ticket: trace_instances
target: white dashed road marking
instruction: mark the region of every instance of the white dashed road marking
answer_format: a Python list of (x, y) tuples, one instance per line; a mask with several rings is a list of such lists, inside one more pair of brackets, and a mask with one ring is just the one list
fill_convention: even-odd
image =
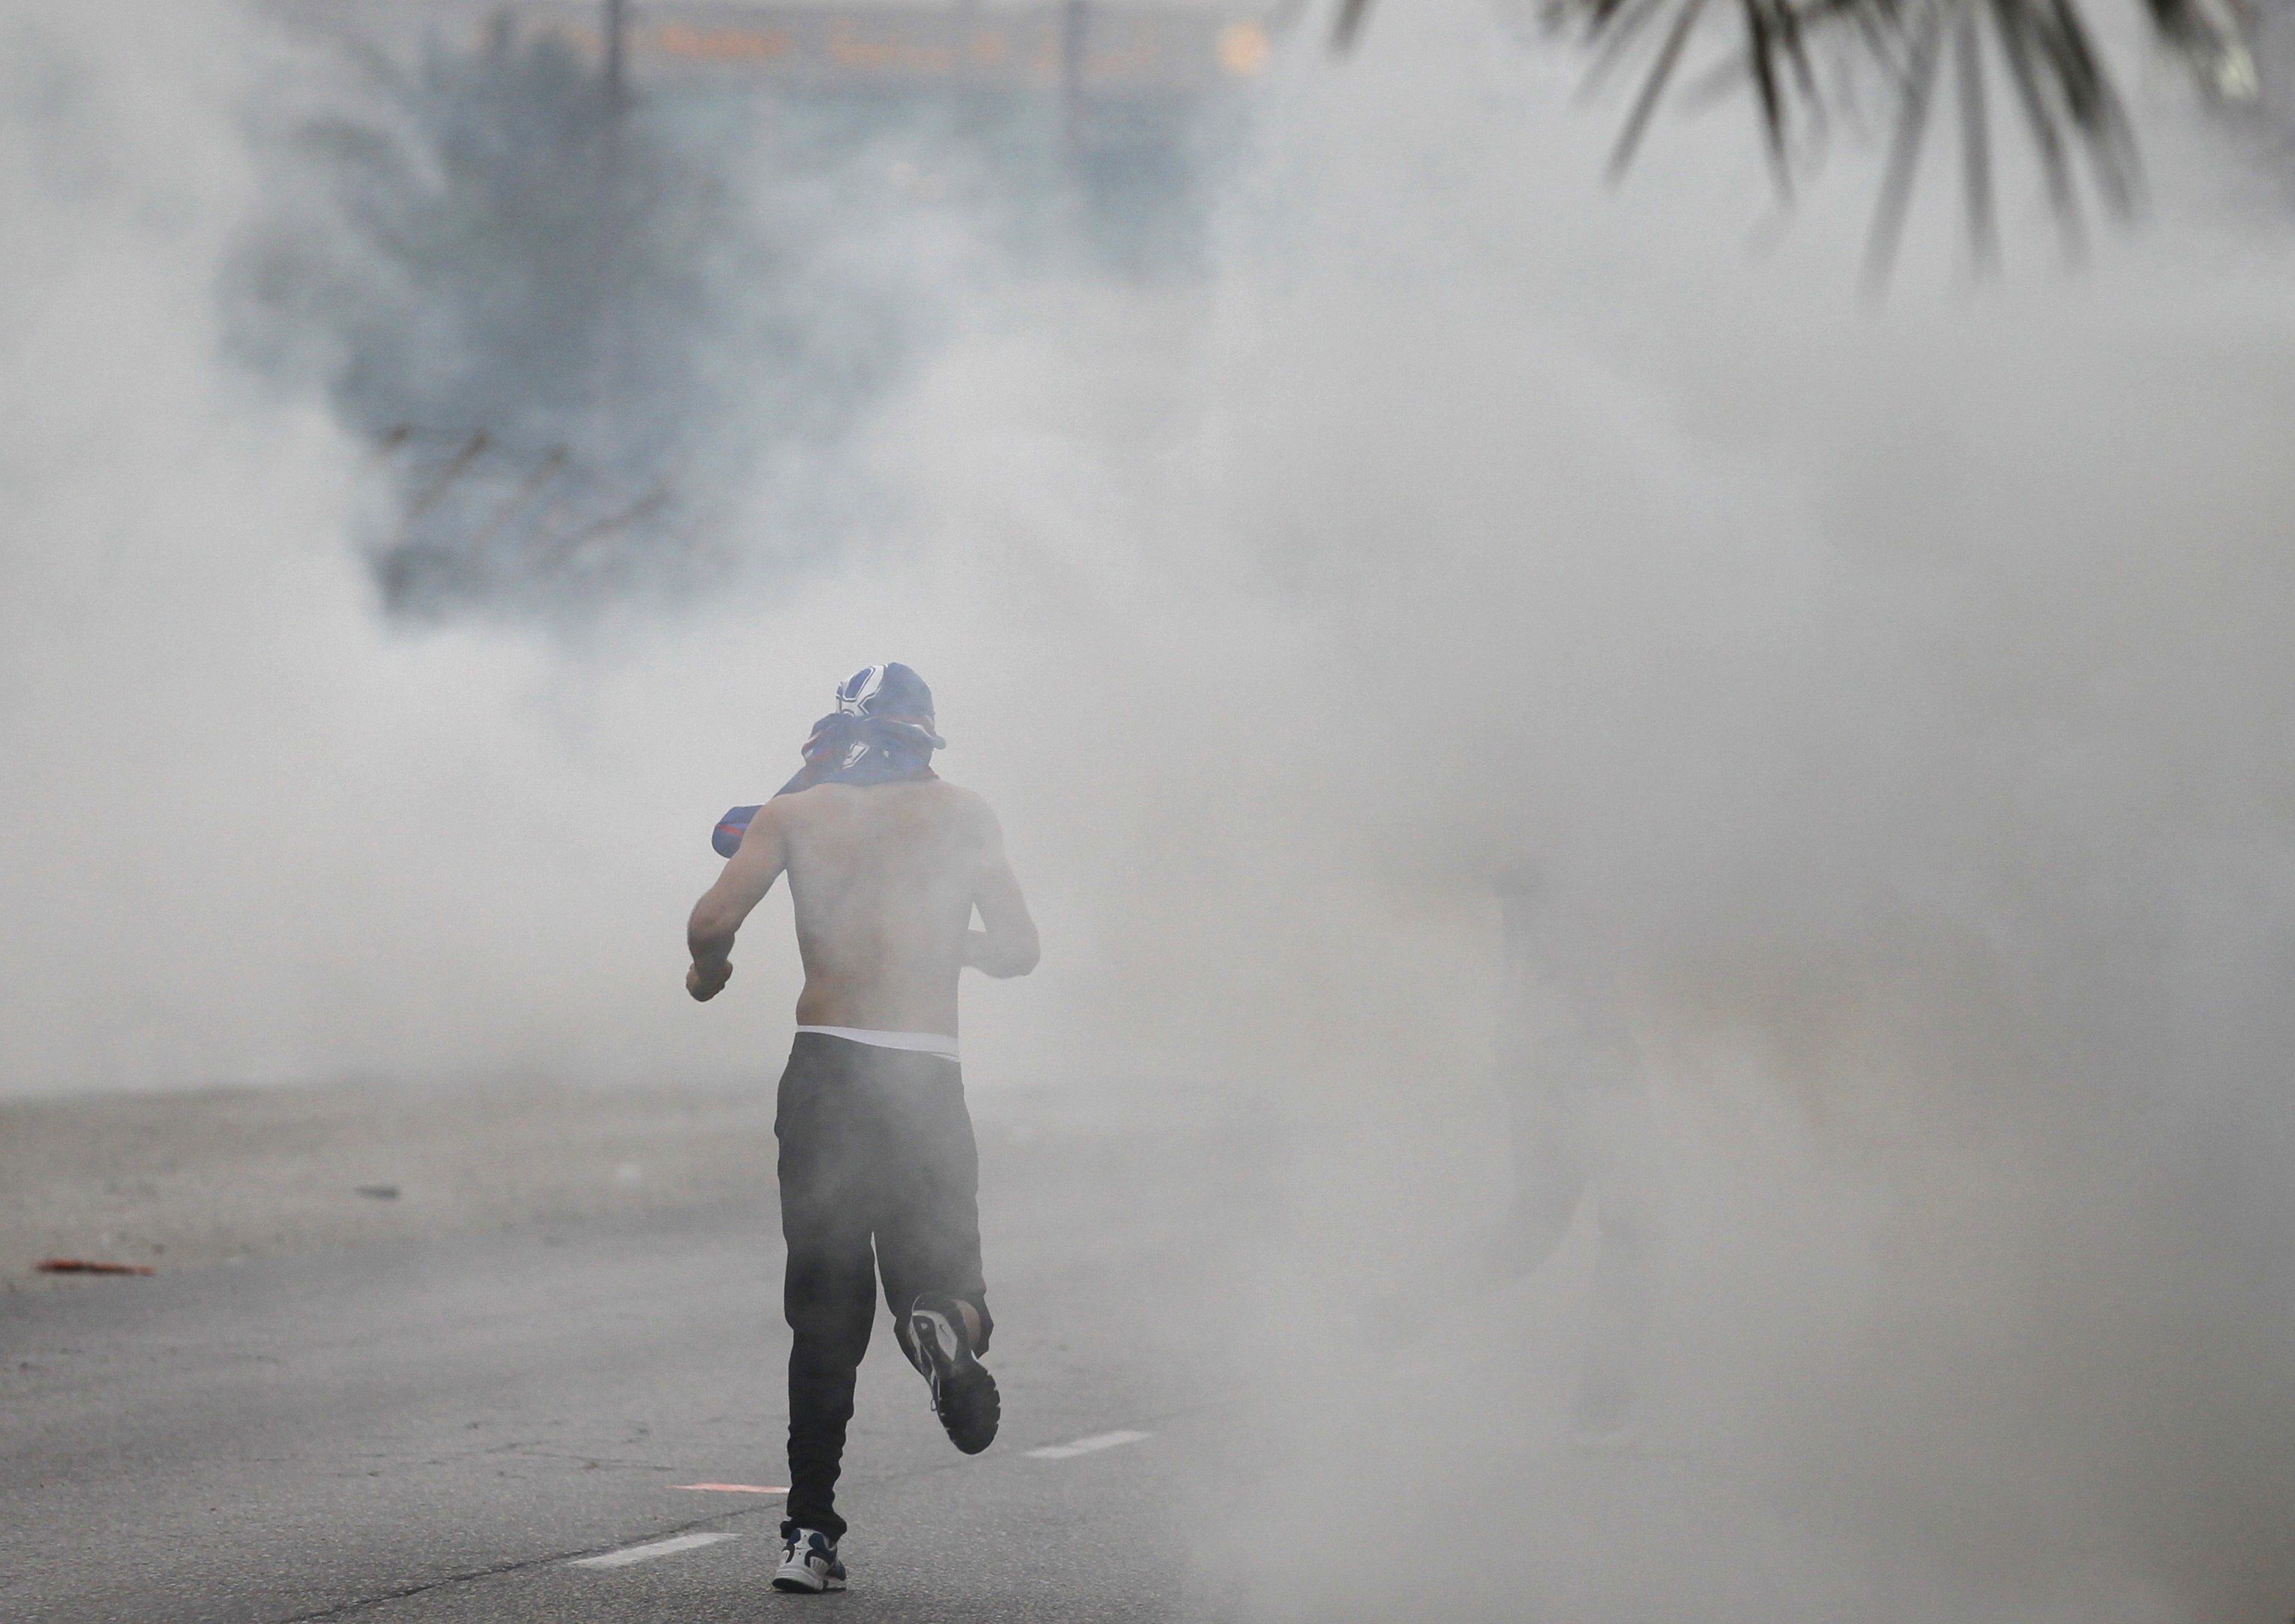
[(603, 1569), (623, 1567), (737, 1538), (735, 1533), (724, 1531), (706, 1531), (690, 1533), (584, 1558), (575, 1559), (570, 1565)]
[(1028, 1457), (1042, 1459), (1062, 1459), (1139, 1441), (1152, 1435), (1145, 1432), (1122, 1430), (1085, 1437), (1063, 1445), (1044, 1447), (1026, 1451)]

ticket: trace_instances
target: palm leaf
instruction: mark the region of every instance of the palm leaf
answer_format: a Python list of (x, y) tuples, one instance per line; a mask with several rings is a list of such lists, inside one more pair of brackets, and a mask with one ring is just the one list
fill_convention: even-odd
[(1915, 43), (1867, 252), (1866, 277), (1867, 288), (1876, 290), (1884, 284), (1893, 262), (1909, 206), (1937, 74), (1945, 13), (1941, 4), (1931, 4), (1923, 7)]
[[(1939, 94), (1956, 104), (1961, 184), (1971, 255), (1981, 272), (1996, 265), (2000, 249), (1985, 45), (1989, 34), (2038, 162), (2067, 252), (2077, 257), (2085, 241), (2072, 153), (2084, 155), (2090, 185), (2105, 209), (2126, 216), (2140, 205), (2140, 158), (2120, 97), (2075, 0), (1737, 0), (1741, 49), (1711, 70), (1693, 75), (1682, 96), (1695, 105), (1712, 100), (1741, 80), (1748, 85), (1775, 185), (1789, 198), (1797, 166), (1795, 126), (1821, 132), (1829, 103), (1840, 95), (1817, 70), (1816, 53), (1829, 51), (1849, 83), (1877, 72), (1891, 90), (1893, 126), (1868, 245), (1865, 281), (1874, 289), (1884, 284), (1897, 255)], [(1706, 12), (1706, 0), (1546, 0), (1548, 25), (1572, 33), (1593, 53), (1585, 85), (1599, 86), (1656, 37), (1607, 165), (1613, 181), (1623, 178), (1682, 69)], [(2258, 81), (2236, 0), (2141, 0), (2155, 36), (2185, 60), (2206, 94), (2222, 101), (2252, 98)], [(1362, 36), (1374, 0), (1338, 0), (1331, 47), (1343, 53)]]

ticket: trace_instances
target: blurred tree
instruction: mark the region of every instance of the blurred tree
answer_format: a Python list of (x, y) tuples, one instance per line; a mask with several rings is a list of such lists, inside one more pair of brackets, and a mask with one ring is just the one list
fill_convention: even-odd
[(904, 365), (903, 282), (880, 290), (824, 252), (829, 235), (791, 192), (748, 106), (617, 92), (556, 28), (519, 31), (505, 12), (474, 45), (432, 37), (412, 61), (347, 33), (325, 36), (298, 59), (308, 69), (285, 109), (265, 110), (266, 198), (225, 283), (233, 347), (261, 372), (324, 389), (339, 418), (376, 445), (391, 498), (369, 517), (367, 543), (387, 604), (417, 616), (484, 612), (577, 620), (608, 604), (706, 589), (739, 563), (798, 567), (825, 545), (816, 515), (763, 511), (774, 457), (800, 458), (850, 432)]
[(563, 443), (598, 461), (651, 468), (715, 404), (696, 383), (703, 356), (694, 311), (723, 302), (708, 277), (715, 245), (739, 234), (739, 212), (722, 175), (636, 118), (617, 115), (590, 66), (553, 33), (519, 41), (503, 25), (478, 53), (430, 46), (411, 69), (373, 52), (360, 54), (366, 94), (321, 107), (293, 135), (293, 147), (323, 175), (335, 219), (322, 238), (305, 216), (281, 216), (252, 266), (261, 293), (291, 298), (332, 335), (341, 358), (331, 379), (339, 409), (372, 435), (407, 421), (438, 428), (482, 426), (502, 443), (543, 447)]

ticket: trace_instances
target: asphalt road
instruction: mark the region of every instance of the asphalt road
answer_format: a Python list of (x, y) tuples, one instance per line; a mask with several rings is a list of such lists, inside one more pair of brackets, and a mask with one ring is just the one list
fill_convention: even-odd
[[(1190, 1530), (1213, 1497), (1223, 1398), (1215, 1346), (1189, 1311), (1221, 1270), (1219, 1211), (1229, 1224), (1251, 1175), (1218, 1135), (1170, 1130), (1006, 1136), (990, 1127), (984, 1136), (984, 1207), (1005, 1429), (989, 1454), (968, 1460), (951, 1448), (883, 1325), (865, 1367), (841, 1496), (853, 1588), (845, 1598), (783, 1596), (770, 1589), (780, 1497), (683, 1487), (782, 1484), (786, 1336), (777, 1307), (780, 1253), (768, 1179), (753, 1199), (690, 1210), (249, 1260), (143, 1279), (105, 1279), (0, 1300), (0, 1616), (12, 1620), (729, 1620), (861, 1605), (870, 1620), (1215, 1619), (1221, 1606), (1190, 1558)], [(1120, 1432), (1141, 1436), (1050, 1457), (1028, 1451)]]

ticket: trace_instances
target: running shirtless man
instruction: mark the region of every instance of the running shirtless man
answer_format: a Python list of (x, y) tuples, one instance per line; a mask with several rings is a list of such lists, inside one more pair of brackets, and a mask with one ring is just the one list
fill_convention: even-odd
[(978, 1454), (994, 1439), (1000, 1409), (995, 1383), (975, 1356), (986, 1351), (993, 1323), (984, 1301), (976, 1206), (977, 1156), (958, 1064), (958, 980), (966, 966), (1000, 978), (1026, 975), (1038, 963), (1039, 941), (992, 812), (979, 796), (938, 779), (928, 765), (937, 736), (929, 688), (904, 665), (867, 666), (837, 689), (837, 710), (815, 725), (800, 772), (750, 819), (726, 868), (690, 916), (688, 992), (706, 1002), (727, 984), (735, 933), (780, 875), (788, 874), (804, 976), (792, 1052), (780, 1084), (776, 1124), (782, 1222), (788, 1252), (783, 1307), (794, 1336), (789, 1365), (789, 1484), (777, 1589), (815, 1592), (845, 1587), (837, 1546), (847, 1527), (833, 1506), (857, 1374), (874, 1322), (879, 1271), (899, 1342), (930, 1385), (935, 1412), (960, 1451)]

